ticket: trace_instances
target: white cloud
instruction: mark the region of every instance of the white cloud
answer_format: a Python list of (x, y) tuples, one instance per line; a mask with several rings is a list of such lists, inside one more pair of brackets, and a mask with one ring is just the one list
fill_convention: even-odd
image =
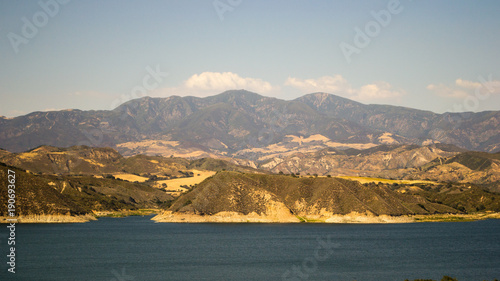
[(242, 77), (235, 73), (229, 72), (204, 72), (202, 73), (193, 75), (183, 82), (180, 86), (176, 87), (165, 88), (153, 91), (155, 95), (167, 96), (174, 95), (187, 96), (185, 95), (200, 96), (208, 96), (218, 94), (227, 90), (243, 89), (261, 94), (268, 94), (279, 90), (279, 87), (272, 85), (268, 82), (258, 78)]
[(194, 75), (184, 82), (185, 87), (189, 89), (202, 90), (211, 90), (222, 91), (236, 89), (244, 89), (261, 93), (270, 92), (273, 88), (270, 83), (262, 80), (263, 79), (249, 78), (245, 78), (241, 77), (237, 74), (230, 72), (203, 72), (203, 73)]
[(386, 82), (381, 81), (376, 83), (363, 86), (358, 90), (354, 92), (356, 92), (356, 99), (361, 100), (389, 99), (399, 97), (403, 95), (403, 91), (394, 90), (390, 84)]
[(455, 82), (457, 86), (464, 88), (470, 89), (474, 89), (480, 87), (481, 87), (481, 83), (477, 82), (467, 81), (469, 80), (465, 80), (458, 78)]
[[(277, 97), (283, 96), (283, 92), (281, 87), (257, 78), (242, 77), (235, 73), (229, 72), (205, 72), (193, 75), (176, 87), (164, 88), (152, 91), (152, 95), (157, 96), (169, 96), (173, 95), (184, 96), (192, 96), (203, 97), (218, 94), (226, 90), (243, 89), (265, 95)], [(339, 95), (347, 98), (364, 102), (393, 99), (401, 97), (405, 91), (395, 89), (388, 83), (383, 81), (365, 85), (358, 88), (353, 88), (347, 80), (342, 75), (335, 75), (333, 76), (325, 76), (314, 79), (305, 79), (290, 77), (284, 82), (284, 86), (288, 86), (296, 89), (305, 94), (317, 92), (324, 92)]]
[(339, 95), (351, 99), (361, 101), (369, 101), (393, 98), (401, 97), (405, 93), (400, 90), (396, 90), (388, 83), (383, 81), (365, 85), (359, 88), (353, 88), (343, 76), (339, 75), (333, 76), (325, 76), (315, 79), (288, 78), (284, 84), (298, 89), (305, 93), (320, 92), (324, 92)]
[(297, 88), (306, 93), (318, 92), (337, 93), (342, 92), (350, 94), (351, 87), (345, 78), (340, 75), (333, 76), (324, 76), (317, 79), (307, 79), (293, 78), (289, 77), (285, 82), (285, 86), (291, 86)]
[(460, 79), (460, 78), (456, 80), (454, 85), (436, 84), (431, 84), (426, 87), (428, 90), (433, 91), (437, 95), (442, 97), (453, 98), (458, 98), (462, 99), (468, 96), (476, 95), (478, 94), (482, 96), (492, 94), (500, 94), (500, 81), (496, 80), (491, 80), (491, 75), (488, 81), (483, 78), (480, 78), (481, 82), (477, 82), (466, 80)]
[(464, 98), (468, 96), (468, 93), (463, 88), (457, 87), (452, 87), (445, 85), (441, 83), (442, 84), (431, 84), (426, 87), (428, 90), (432, 91), (439, 96), (443, 97), (456, 98)]

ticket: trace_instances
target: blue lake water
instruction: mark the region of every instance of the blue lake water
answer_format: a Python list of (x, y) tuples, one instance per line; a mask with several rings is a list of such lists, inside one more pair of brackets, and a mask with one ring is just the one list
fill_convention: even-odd
[(142, 280), (374, 280), (400, 280), (422, 278), (441, 279), (444, 274), (454, 277), (460, 281), (500, 279), (500, 220), (454, 223), (376, 224), (183, 224), (154, 223), (147, 217), (129, 217), (125, 218), (102, 218), (97, 221), (83, 224), (28, 224), (16, 226), (16, 274), (7, 273), (7, 225), (1, 225), (2, 263), (0, 280), (107, 280), (111, 281)]

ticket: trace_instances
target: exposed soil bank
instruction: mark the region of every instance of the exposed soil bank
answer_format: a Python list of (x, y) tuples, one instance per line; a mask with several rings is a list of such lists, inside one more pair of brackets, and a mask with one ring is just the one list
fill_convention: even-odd
[[(167, 211), (152, 218), (155, 222), (180, 223), (298, 223), (302, 222), (313, 223), (357, 223), (368, 224), (391, 223), (439, 222), (460, 222), (490, 219), (500, 219), (500, 213), (455, 214), (420, 215), (410, 216), (397, 216), (362, 214), (354, 212), (344, 215), (333, 215), (329, 217), (318, 216), (304, 217), (291, 216), (261, 215), (255, 213), (245, 214), (234, 212), (222, 212), (212, 215), (202, 215), (186, 213), (173, 213), (170, 211)], [(90, 215), (75, 216), (63, 215), (31, 215), (17, 217), (16, 223), (82, 223), (97, 220), (96, 216)], [(0, 223), (10, 223), (15, 221), (8, 221), (9, 217), (1, 216)]]
[(0, 223), (10, 223), (14, 222), (19, 223), (82, 223), (91, 221), (96, 219), (94, 216), (90, 215), (73, 216), (69, 215), (30, 215), (26, 216), (19, 216), (14, 218), (18, 221), (8, 221), (8, 219), (15, 219), (11, 217), (6, 217), (4, 216), (0, 217)]
[(252, 223), (292, 223), (301, 222), (301, 220), (296, 217), (292, 215), (286, 216), (275, 216), (259, 215), (255, 213), (251, 213), (246, 215), (241, 213), (235, 212), (220, 212), (216, 214), (212, 215), (201, 215), (185, 213), (172, 213), (171, 211), (167, 211), (163, 213), (152, 218), (152, 220), (159, 222), (186, 223), (201, 223), (205, 222), (226, 223), (243, 223), (247, 222)]
[(174, 213), (167, 211), (151, 219), (157, 222), (184, 223), (242, 223), (246, 222), (253, 223), (297, 223), (301, 222), (320, 223), (364, 223), (368, 224), (383, 223), (403, 223), (426, 222), (437, 222), (470, 221), (489, 219), (500, 219), (500, 213), (457, 214), (423, 215), (407, 216), (409, 215), (397, 216), (362, 214), (354, 212), (344, 215), (333, 215), (329, 217), (316, 216), (308, 217), (299, 217), (291, 216), (283, 217), (260, 215), (255, 213), (245, 214), (234, 212), (222, 212), (212, 215), (201, 215), (189, 213)]

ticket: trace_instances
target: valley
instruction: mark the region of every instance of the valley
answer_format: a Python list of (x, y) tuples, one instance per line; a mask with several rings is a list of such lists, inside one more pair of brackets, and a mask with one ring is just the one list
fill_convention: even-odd
[[(311, 153), (299, 153), (274, 158), (274, 163), (268, 161), (254, 162), (258, 169), (240, 165), (220, 159), (204, 158), (192, 160), (175, 157), (138, 155), (125, 157), (113, 149), (81, 146), (62, 148), (44, 146), (22, 153), (1, 152), (0, 160), (4, 166), (17, 171), (23, 188), (19, 195), (19, 208), (20, 222), (62, 222), (65, 215), (68, 221), (83, 221), (102, 216), (118, 216), (156, 213), (154, 220), (161, 222), (306, 222), (393, 223), (439, 220), (462, 220), (495, 218), (500, 211), (499, 174), (499, 154), (469, 152), (449, 146), (433, 144), (429, 146), (382, 145), (361, 150), (350, 148), (343, 150), (329, 149)], [(6, 193), (6, 175), (4, 171), (0, 175), (3, 198)], [(6, 209), (1, 209), (1, 216), (6, 219)], [(452, 169), (454, 173), (445, 172)]]

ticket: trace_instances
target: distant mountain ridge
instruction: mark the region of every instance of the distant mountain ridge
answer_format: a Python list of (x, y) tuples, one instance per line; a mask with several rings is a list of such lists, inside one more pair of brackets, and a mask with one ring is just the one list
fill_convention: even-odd
[(200, 169), (217, 171), (222, 170), (246, 172), (266, 172), (264, 171), (258, 171), (252, 168), (233, 164), (223, 160), (206, 158), (189, 161), (189, 160), (181, 158), (138, 155), (130, 157), (124, 157), (115, 150), (107, 147), (98, 147), (76, 146), (65, 148), (60, 148), (49, 146), (41, 146), (26, 152), (18, 153), (11, 153), (4, 150), (0, 150), (0, 163), (19, 168), (34, 174), (75, 176), (73, 175), (99, 176), (110, 174), (122, 174), (124, 173), (149, 176), (154, 175), (162, 177), (185, 177), (187, 173), (190, 169)]
[(356, 145), (374, 146), (381, 144), (427, 144), (439, 142), (453, 144), (466, 149), (493, 152), (500, 150), (500, 111), (493, 111), (474, 113), (450, 113), (440, 114), (408, 108), (386, 105), (367, 105), (326, 93), (309, 94), (290, 101), (267, 97), (243, 90), (236, 90), (205, 98), (172, 96), (167, 98), (154, 98), (146, 97), (126, 102), (113, 110), (89, 111), (72, 110), (45, 112), (36, 112), (10, 119), (0, 118), (0, 147), (15, 152), (25, 151), (41, 145), (64, 147), (79, 145), (115, 147), (123, 155), (148, 154), (173, 155), (190, 158), (213, 157), (231, 157), (238, 155), (244, 159), (256, 158), (252, 149), (269, 147), (280, 142), (283, 147), (296, 145), (297, 141), (293, 138), (306, 138), (316, 135), (324, 137), (323, 145), (345, 147)]

